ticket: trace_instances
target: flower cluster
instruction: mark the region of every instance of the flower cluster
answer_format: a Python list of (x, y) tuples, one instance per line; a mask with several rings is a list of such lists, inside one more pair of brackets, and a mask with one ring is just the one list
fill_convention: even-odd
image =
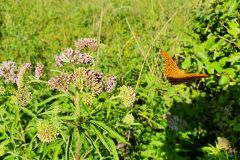
[(47, 121), (42, 121), (38, 123), (37, 128), (37, 136), (40, 140), (40, 141), (44, 142), (48, 142), (49, 143), (55, 140), (57, 136), (59, 133), (58, 126), (53, 122), (49, 121), (45, 120)]
[[(81, 90), (86, 92), (90, 92), (96, 95), (104, 91), (107, 92), (108, 92), (112, 91), (116, 84), (116, 79), (112, 77), (108, 78), (104, 82), (104, 74), (101, 72), (96, 71), (91, 69), (78, 68), (74, 73), (76, 78), (75, 84), (77, 88)], [(107, 89), (106, 91), (106, 87), (107, 85)]]
[(131, 107), (133, 104), (134, 103), (136, 94), (134, 89), (130, 87), (128, 87), (124, 85), (124, 87), (123, 85), (120, 89), (119, 97), (121, 98), (122, 102), (125, 107)]
[(82, 102), (87, 105), (92, 105), (93, 100), (95, 96), (94, 93), (88, 92), (83, 92), (81, 96)]
[(58, 66), (64, 66), (64, 63), (68, 63), (67, 62), (72, 64), (73, 65), (90, 64), (91, 66), (94, 62), (94, 59), (90, 55), (84, 54), (77, 50), (74, 51), (73, 49), (69, 48), (67, 49), (61, 54), (55, 58), (56, 62)]
[(226, 151), (231, 149), (231, 145), (229, 140), (223, 137), (217, 137), (216, 147), (217, 145), (220, 149), (225, 150), (226, 150)]
[(85, 72), (85, 74), (87, 79), (86, 83), (87, 87), (88, 87), (96, 94), (98, 94), (102, 92), (103, 90), (103, 80), (104, 76), (102, 72), (95, 71), (93, 70), (87, 69)]
[(69, 87), (72, 82), (74, 82), (75, 78), (76, 78), (74, 74), (70, 74), (64, 73), (58, 76), (52, 77), (48, 82), (48, 86), (49, 84), (50, 88), (55, 89), (62, 91), (66, 91), (65, 92), (69, 90)]
[(97, 40), (93, 38), (80, 38), (82, 39), (78, 39), (75, 43), (75, 46), (80, 50), (84, 49), (85, 48), (92, 49), (96, 49), (98, 47)]
[(26, 63), (22, 65), (21, 66), (17, 75), (16, 83), (19, 89), (20, 88), (23, 86), (24, 73), (25, 75), (26, 70), (31, 68), (32, 64), (31, 66), (31, 63)]
[(9, 61), (5, 61), (7, 62), (3, 62), (0, 66), (0, 78), (3, 78), (5, 83), (16, 83), (17, 77), (17, 66), (15, 62)]
[(116, 81), (116, 77), (112, 76), (109, 76), (104, 82), (104, 91), (109, 92), (111, 92), (114, 87), (116, 86), (117, 82)]
[(132, 114), (128, 114), (123, 118), (122, 122), (123, 120), (123, 124), (124, 122), (125, 124), (130, 126), (131, 125), (134, 123), (134, 116)]
[(44, 70), (42, 69), (44, 68), (43, 64), (39, 63), (37, 63), (35, 70), (35, 76), (37, 79), (41, 79), (40, 78), (43, 74)]
[(32, 93), (26, 88), (28, 87), (21, 87), (20, 89), (19, 87), (15, 94), (16, 100), (16, 104), (23, 107), (27, 106), (32, 99)]

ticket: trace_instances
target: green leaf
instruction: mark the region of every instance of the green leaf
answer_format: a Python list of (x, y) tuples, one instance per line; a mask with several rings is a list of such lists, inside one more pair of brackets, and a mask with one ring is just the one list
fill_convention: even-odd
[(110, 153), (110, 149), (102, 134), (100, 132), (93, 124), (90, 124), (91, 127), (94, 131), (102, 143), (106, 148)]
[(189, 56), (187, 57), (186, 58), (183, 62), (182, 64), (182, 68), (185, 69), (189, 68), (191, 65), (191, 57)]
[(111, 152), (113, 155), (114, 160), (119, 160), (119, 158), (116, 148), (114, 141), (110, 138), (108, 138), (106, 137), (108, 143), (111, 149)]
[(214, 47), (215, 41), (215, 37), (214, 36), (210, 36), (207, 40), (208, 41), (204, 42), (204, 45), (207, 50), (212, 49), (213, 45)]
[(94, 141), (93, 141), (91, 137), (87, 131), (83, 132), (85, 136), (85, 137), (88, 141), (90, 145), (91, 144), (94, 148), (98, 154), (101, 160), (102, 158), (103, 160), (101, 153), (100, 153), (98, 145), (96, 145)]
[(228, 30), (229, 35), (230, 34), (235, 38), (237, 38), (240, 33), (240, 29), (238, 28), (232, 28)]
[(204, 47), (199, 44), (194, 44), (194, 53), (200, 58), (204, 61), (208, 61), (208, 56), (206, 52), (205, 51)]
[(23, 111), (27, 114), (36, 119), (37, 119), (37, 116), (30, 110), (24, 107), (20, 107), (22, 111)]
[(115, 131), (113, 130), (104, 123), (99, 121), (91, 120), (90, 122), (96, 125), (97, 125), (108, 132), (110, 136), (117, 139), (117, 140), (126, 144), (130, 144), (123, 138), (125, 137), (123, 137)]
[(59, 159), (58, 155), (61, 154), (61, 146), (63, 143), (64, 142), (60, 142), (59, 144), (54, 147), (54, 149), (53, 160), (58, 160)]
[(49, 98), (38, 104), (37, 103), (37, 107), (41, 106), (55, 99), (62, 97), (68, 97), (68, 95), (66, 94), (58, 94), (60, 95), (56, 95)]
[(232, 68), (228, 68), (224, 70), (224, 74), (225, 73), (231, 78), (235, 78), (236, 74), (235, 71), (236, 73), (236, 69)]
[(216, 61), (212, 63), (211, 67), (215, 69), (218, 73), (222, 73), (222, 68), (219, 62)]
[(236, 54), (231, 54), (231, 56), (230, 56), (228, 61), (232, 63), (237, 62), (239, 62), (240, 58), (240, 54), (238, 53), (234, 53)]
[(230, 8), (229, 8), (228, 12), (228, 16), (235, 16), (233, 15), (234, 13), (235, 12), (239, 12), (237, 11), (238, 5), (239, 1), (238, 3), (237, 0), (231, 0), (233, 1), (229, 1)]
[(223, 86), (228, 84), (229, 82), (229, 77), (227, 75), (223, 75), (220, 79), (219, 81), (219, 85)]
[(107, 111), (107, 120), (109, 118), (111, 111), (111, 104), (110, 103), (106, 103), (108, 104)]

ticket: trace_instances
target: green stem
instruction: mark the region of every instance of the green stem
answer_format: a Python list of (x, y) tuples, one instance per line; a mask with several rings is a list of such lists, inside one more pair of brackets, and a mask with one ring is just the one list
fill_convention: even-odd
[[(77, 126), (77, 147), (75, 157), (76, 160), (79, 160), (80, 159), (81, 143), (80, 131)], [(81, 112), (80, 107), (80, 102), (79, 104), (80, 98), (80, 96), (78, 92), (76, 92), (75, 96), (73, 97), (74, 105), (75, 103), (77, 117), (80, 118), (81, 113), (79, 112)], [(79, 124), (79, 128), (81, 128), (80, 125), (82, 124)]]

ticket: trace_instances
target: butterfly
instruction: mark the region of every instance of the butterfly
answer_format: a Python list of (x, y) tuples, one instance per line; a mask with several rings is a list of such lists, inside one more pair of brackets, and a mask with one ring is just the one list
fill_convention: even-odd
[(194, 80), (209, 77), (207, 76), (209, 75), (205, 74), (187, 73), (182, 70), (179, 69), (177, 65), (171, 57), (166, 51), (162, 50), (162, 56), (165, 60), (164, 71), (164, 73), (166, 77), (171, 84), (180, 84), (185, 82), (192, 81)]

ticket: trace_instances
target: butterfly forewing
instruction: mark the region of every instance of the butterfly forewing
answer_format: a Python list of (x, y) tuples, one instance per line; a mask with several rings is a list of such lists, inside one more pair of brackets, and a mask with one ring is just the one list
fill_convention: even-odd
[(176, 64), (167, 52), (163, 51), (162, 50), (162, 55), (165, 60), (164, 71), (165, 76), (166, 76), (170, 83), (174, 84), (178, 84), (203, 78), (208, 77), (208, 75), (206, 74), (200, 74), (190, 73), (186, 73), (178, 68), (177, 64)]

